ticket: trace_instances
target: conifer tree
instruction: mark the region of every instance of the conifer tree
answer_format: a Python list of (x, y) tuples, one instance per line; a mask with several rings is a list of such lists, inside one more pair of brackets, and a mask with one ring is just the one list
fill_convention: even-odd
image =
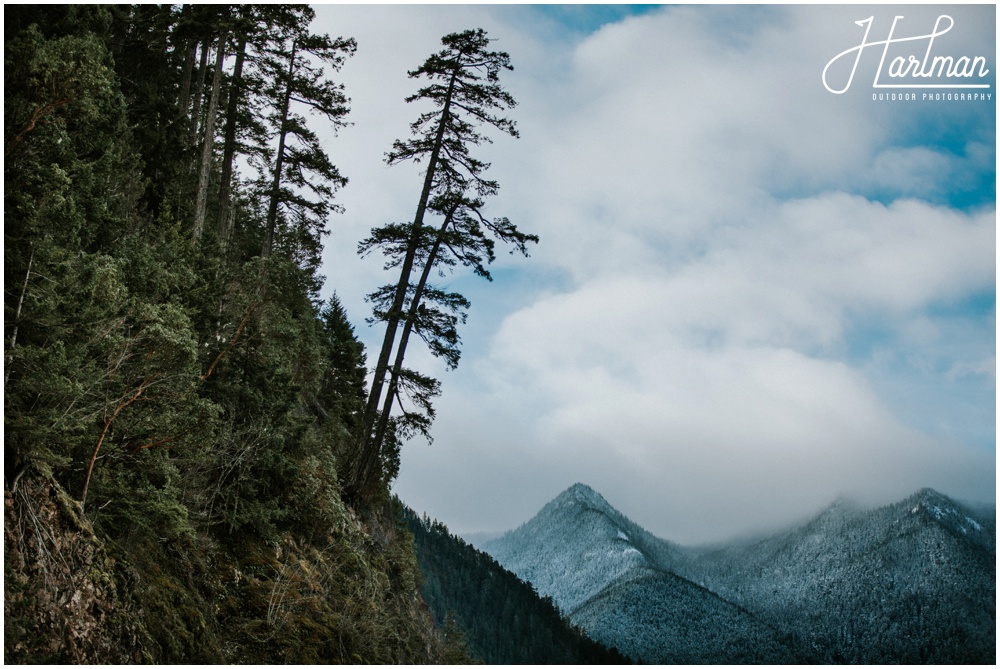
[[(515, 106), (515, 99), (498, 84), (501, 70), (512, 70), (507, 52), (489, 51), (490, 40), (482, 29), (453, 33), (442, 38), (443, 50), (429, 58), (408, 76), (430, 81), (405, 101), (429, 101), (436, 109), (421, 114), (411, 126), (413, 138), (396, 141), (385, 159), (389, 165), (410, 161), (427, 163), (424, 179), (413, 220), (406, 224), (393, 224), (377, 229), (358, 249), (363, 254), (379, 246), (390, 259), (386, 268), (399, 268), (399, 281), (372, 294), (376, 319), (386, 321), (386, 329), (366, 406), (358, 451), (348, 480), (348, 495), (363, 498), (377, 477), (373, 467), (385, 456), (381, 452), (391, 420), (390, 413), (399, 389), (405, 389), (424, 414), (406, 411), (396, 424), (405, 436), (414, 431), (426, 433), (434, 413), (429, 401), (440, 391), (438, 381), (402, 366), (409, 332), (415, 329), (429, 344), (433, 353), (446, 357), (451, 367), (458, 363), (456, 324), (468, 306), (466, 298), (427, 287), (429, 272), (438, 265), (459, 262), (483, 269), (482, 259), (492, 260), (492, 244), (483, 241), (480, 210), (483, 198), (495, 194), (500, 186), (483, 175), (490, 165), (470, 155), (470, 147), (492, 141), (479, 130), (485, 125), (513, 137), (518, 137), (514, 122), (498, 114)], [(538, 241), (535, 237), (519, 234), (509, 221), (494, 228), (523, 248), (526, 241)], [(424, 222), (429, 214), (444, 217), (438, 234)], [(423, 274), (416, 284), (411, 284), (411, 274), (423, 263)], [(405, 328), (397, 348), (396, 337), (400, 327)], [(440, 251), (449, 243), (451, 256)], [(389, 365), (395, 347), (395, 362)]]
[(228, 37), (228, 30), (224, 28), (217, 40), (210, 97), (205, 120), (198, 174), (198, 180), (192, 239), (194, 245), (200, 240), (204, 224), (206, 213), (209, 181), (215, 136), (215, 123), (218, 110), (218, 104), (221, 88), (222, 70), (226, 52)]
[[(386, 395), (375, 433), (376, 442), (381, 442), (385, 437), (393, 404), (399, 400), (399, 389), (404, 382), (414, 389), (414, 382), (402, 367), (410, 334), (415, 331), (424, 341), (434, 355), (445, 359), (449, 370), (457, 367), (460, 356), (459, 339), (456, 328), (459, 319), (464, 324), (469, 302), (461, 294), (444, 292), (428, 284), (432, 270), (442, 265), (452, 267), (459, 264), (472, 268), (476, 274), (490, 281), (492, 277), (486, 267), (495, 259), (494, 240), (484, 233), (489, 232), (495, 238), (514, 245), (516, 250), (527, 256), (527, 242), (538, 242), (537, 236), (520, 232), (506, 217), (490, 221), (481, 212), (483, 201), (448, 194), (435, 204), (434, 210), (447, 212), (439, 229), (434, 233), (423, 261), (423, 270), (413, 289), (400, 337)], [(424, 420), (404, 413), (417, 430), (429, 438)], [(361, 243), (364, 249), (370, 240)], [(428, 419), (433, 417), (433, 412), (429, 411)], [(373, 301), (379, 299), (373, 294)]]
[(325, 78), (324, 65), (337, 72), (357, 48), (354, 38), (336, 38), (304, 32), (269, 47), (260, 67), (271, 82), (263, 92), (273, 106), (269, 121), (278, 144), (268, 186), (261, 186), (268, 202), (262, 255), (269, 256), (275, 244), (280, 214), (285, 213), (285, 223), (295, 226), (301, 241), (317, 246), (312, 251), (318, 252), (318, 236), (325, 228), (327, 214), (340, 209), (331, 200), (335, 191), (347, 183), (320, 145), (318, 136), (306, 123), (306, 119), (295, 107), (302, 106), (327, 120), (335, 130), (345, 126), (349, 100), (344, 94), (343, 87)]
[(269, 153), (266, 124), (261, 107), (267, 107), (263, 92), (266, 83), (259, 66), (266, 60), (268, 44), (305, 31), (316, 14), (306, 5), (240, 5), (234, 11), (232, 22), (235, 61), (229, 81), (225, 114), (217, 225), (219, 240), (225, 244), (232, 236), (232, 199), (236, 154), (264, 157)]

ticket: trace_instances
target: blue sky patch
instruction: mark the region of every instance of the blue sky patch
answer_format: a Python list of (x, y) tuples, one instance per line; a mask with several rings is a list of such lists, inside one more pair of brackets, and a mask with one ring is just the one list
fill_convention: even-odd
[(566, 28), (583, 33), (590, 33), (596, 31), (605, 24), (617, 22), (629, 16), (640, 15), (659, 9), (662, 5), (648, 4), (607, 4), (603, 5), (591, 4), (572, 5), (568, 4), (535, 5), (534, 10), (547, 17)]

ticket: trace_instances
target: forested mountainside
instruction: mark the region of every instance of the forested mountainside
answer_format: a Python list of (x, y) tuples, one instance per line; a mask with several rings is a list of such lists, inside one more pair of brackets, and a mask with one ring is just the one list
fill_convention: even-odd
[(451, 633), (460, 632), (472, 656), (489, 664), (630, 664), (630, 659), (591, 640), (565, 618), (548, 597), (541, 598), (531, 586), (500, 566), (493, 558), (451, 534), (443, 524), (418, 515), (407, 507), (401, 505), (401, 513), (416, 541), (417, 555), (423, 577), (421, 591), (439, 626)]
[[(408, 265), (398, 285), (376, 290), (374, 322), (385, 322), (394, 365), (377, 367), (395, 398), (397, 383), (419, 400), (400, 415), (366, 384), (366, 355), (338, 299), (320, 299), (322, 242), (346, 179), (330, 160), (315, 128), (325, 123), (328, 136), (346, 123), (350, 100), (335, 76), (357, 47), (353, 39), (313, 33), (311, 8), (298, 5), (12, 5), (5, 7), (4, 660), (9, 663), (415, 663), (469, 660), (462, 645), (437, 629), (418, 592), (419, 572), (412, 538), (395, 517), (388, 495), (403, 438), (430, 427), (438, 381), (401, 366), (405, 345), (394, 345), (389, 334), (413, 331), (457, 365), (457, 325), (468, 301), (410, 277), (453, 260), (451, 251), (484, 277), (495, 237), (521, 246), (532, 239), (501, 219), (487, 223), (478, 210), (498, 186), (481, 175), (487, 166), (468, 154), (490, 124), (513, 134), (513, 123), (488, 112), (514, 104), (497, 82), (497, 71), (510, 68), (480, 29), (444, 36), (441, 51), (412, 73), (428, 106), (412, 140), (397, 141), (389, 162), (420, 161), (425, 173), (420, 221), (376, 229), (362, 250), (384, 252), (390, 266)], [(443, 98), (438, 78), (462, 84), (462, 93)], [(464, 167), (437, 156), (442, 140)]]
[(530, 522), (482, 546), (502, 565), (533, 585), (541, 595), (551, 596), (555, 603), (592, 638), (646, 663), (785, 663), (807, 659), (793, 651), (779, 633), (741, 608), (671, 571), (666, 565), (684, 564), (692, 558), (680, 547), (658, 539), (615, 510), (597, 491), (578, 483), (547, 504)]
[(616, 644), (622, 651), (641, 659), (644, 663), (667, 664), (798, 664), (816, 659), (808, 653), (798, 651), (788, 636), (735, 605), (673, 573), (647, 568), (638, 568), (610, 583), (573, 611), (570, 619), (594, 638), (606, 644)]
[(549, 595), (593, 638), (647, 662), (722, 663), (762, 662), (891, 663), (992, 663), (995, 658), (995, 513), (977, 513), (933, 491), (926, 489), (899, 503), (875, 510), (860, 509), (839, 501), (806, 525), (759, 541), (705, 551), (684, 548), (652, 537), (626, 518), (589, 487), (577, 484), (546, 505), (532, 521), (482, 546), (503, 565)]
[(871, 511), (838, 502), (803, 527), (745, 547), (724, 549), (702, 556), (697, 563), (697, 572), (705, 585), (771, 624), (794, 635), (799, 644), (813, 648), (826, 662), (967, 664), (995, 662), (996, 643), (995, 558), (995, 515), (978, 514), (927, 488), (898, 503)]

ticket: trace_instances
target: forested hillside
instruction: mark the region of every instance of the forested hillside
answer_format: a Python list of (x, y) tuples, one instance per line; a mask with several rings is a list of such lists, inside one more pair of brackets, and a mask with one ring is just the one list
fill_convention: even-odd
[(792, 644), (786, 635), (741, 608), (673, 573), (647, 568), (640, 569), (610, 584), (589, 600), (574, 610), (571, 619), (594, 638), (607, 644), (613, 644), (645, 662), (657, 664), (798, 664), (814, 662), (815, 657)]
[(755, 613), (758, 617), (796, 637), (798, 645), (815, 650), (825, 662), (966, 664), (993, 663), (996, 649), (995, 554), (995, 514), (978, 514), (927, 488), (898, 503), (877, 509), (857, 508), (842, 502), (834, 505), (802, 527), (750, 545), (714, 551), (703, 556), (697, 562), (698, 578), (708, 587)]
[[(460, 643), (445, 641), (420, 599), (413, 536), (397, 527), (387, 490), (398, 469), (398, 444), (415, 429), (427, 430), (436, 381), (397, 366), (381, 373), (425, 385), (423, 419), (365, 410), (382, 404), (366, 387), (366, 355), (338, 298), (321, 299), (320, 253), (327, 226), (335, 224), (337, 191), (348, 183), (317, 138), (318, 123), (333, 131), (347, 122), (351, 103), (335, 75), (357, 46), (352, 38), (312, 33), (312, 9), (285, 5), (13, 5), (5, 8), (5, 328), (4, 365), (5, 472), (5, 663), (172, 663), (455, 662), (469, 659)], [(480, 176), (480, 191), (431, 160), (427, 165), (427, 219), (449, 211), (440, 233), (480, 271), (492, 258), (492, 240), (479, 229), (481, 200), (497, 188)], [(427, 227), (415, 222), (376, 238), (365, 250), (410, 250), (429, 271)], [(437, 321), (439, 338), (395, 309), (393, 328), (410, 327), (457, 360), (455, 317)], [(443, 69), (467, 66), (450, 55), (487, 43), (481, 30), (444, 39), (445, 50), (433, 62)], [(460, 298), (426, 287), (427, 298), (415, 297), (407, 276), (402, 277), (403, 308), (426, 315), (428, 298), (460, 306)], [(450, 236), (460, 224), (480, 241), (478, 254)], [(497, 220), (493, 230), (522, 246), (526, 238)], [(472, 144), (478, 123), (462, 122)], [(421, 159), (399, 148), (397, 160)], [(423, 121), (450, 117), (438, 109)]]
[(629, 664), (630, 659), (591, 640), (565, 618), (549, 597), (541, 598), (531, 586), (503, 568), (491, 557), (452, 535), (442, 523), (422, 517), (401, 504), (401, 512), (407, 526), (415, 537), (418, 559), (423, 577), (421, 591), (439, 626), (461, 633), (471, 653), (477, 658), (489, 664)]

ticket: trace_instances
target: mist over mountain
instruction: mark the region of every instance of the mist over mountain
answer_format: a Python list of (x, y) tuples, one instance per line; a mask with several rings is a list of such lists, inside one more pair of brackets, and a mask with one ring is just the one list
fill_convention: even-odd
[(709, 548), (691, 549), (654, 537), (613, 508), (598, 492), (578, 483), (555, 498), (528, 522), (483, 546), (497, 561), (547, 595), (594, 639), (650, 663), (860, 662), (865, 663), (992, 663), (995, 655), (995, 513), (976, 512), (928, 488), (898, 503), (870, 510), (839, 500), (806, 524), (765, 538)]

